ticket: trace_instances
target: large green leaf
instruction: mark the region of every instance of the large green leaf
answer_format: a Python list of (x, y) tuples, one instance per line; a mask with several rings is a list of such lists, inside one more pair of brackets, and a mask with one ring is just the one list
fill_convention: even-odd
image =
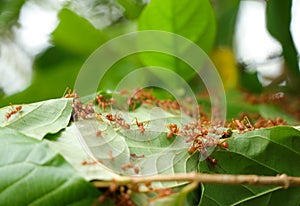
[(267, 28), (271, 35), (277, 39), (281, 43), (283, 51), (283, 55), (285, 60), (288, 67), (287, 73), (288, 77), (287, 79), (287, 83), (294, 91), (298, 93), (298, 89), (300, 86), (300, 77), (299, 66), (298, 53), (293, 40), (290, 29), (291, 20), (291, 16), (292, 0), (280, 1), (282, 0), (271, 0), (267, 2), (267, 11), (266, 9), (267, 17)]
[(125, 9), (124, 14), (124, 16), (128, 19), (134, 19), (138, 18), (143, 9), (145, 5), (142, 0), (118, 0), (118, 3)]
[[(178, 1), (168, 0), (164, 1), (156, 0), (152, 0), (143, 11), (139, 19), (138, 26), (139, 30), (158, 30), (170, 32), (184, 37), (195, 43), (202, 48), (205, 52), (209, 53), (213, 45), (216, 29), (214, 13), (211, 5), (208, 0), (191, 1), (187, 0)], [(193, 70), (187, 70), (189, 67), (185, 64), (175, 57), (168, 56), (164, 54), (154, 53), (142, 53), (141, 58), (142, 62), (147, 65), (156, 65), (171, 69), (179, 73), (181, 77), (187, 79), (193, 76)], [(189, 50), (189, 48), (182, 48), (184, 45), (179, 45), (171, 39), (167, 41), (157, 38), (156, 39), (156, 43), (164, 45), (171, 44), (167, 46), (182, 52), (183, 49)]]
[(66, 9), (62, 9), (59, 14), (60, 23), (56, 29), (52, 34), (53, 41), (56, 45), (60, 45), (64, 48), (76, 53), (84, 55), (88, 55), (92, 52), (99, 46), (107, 40), (105, 34), (99, 30), (94, 27), (84, 18), (79, 16), (70, 10)]
[(0, 187), (0, 199), (1, 205), (90, 205), (96, 197), (100, 195), (98, 190), (79, 176), (67, 162), (58, 154), (50, 150), (47, 144), (26, 136), (14, 130), (7, 128), (0, 128)]
[[(50, 148), (61, 154), (85, 179), (89, 181), (94, 180), (110, 180), (118, 178), (118, 175), (115, 174), (106, 169), (102, 166), (98, 164), (95, 164), (93, 159), (88, 153), (84, 146), (80, 141), (81, 135), (78, 130), (74, 123), (72, 124), (63, 131), (59, 133), (54, 135), (48, 136), (44, 140), (49, 144)], [(82, 163), (86, 162), (86, 164)]]
[[(99, 160), (107, 167), (118, 174), (131, 175), (144, 175), (167, 174), (182, 173), (196, 170), (198, 158), (194, 155), (188, 154), (188, 149), (191, 143), (186, 143), (186, 138), (179, 136), (168, 139), (167, 136), (168, 129), (166, 125), (174, 123), (180, 124), (191, 120), (189, 118), (183, 119), (177, 114), (172, 114), (161, 109), (158, 111), (151, 110), (151, 107), (142, 106), (134, 111), (128, 112), (126, 114), (121, 111), (116, 112), (123, 118), (125, 118), (127, 123), (130, 124), (130, 129), (121, 127), (117, 127), (104, 118), (102, 123), (97, 120), (81, 120), (74, 123), (80, 132), (80, 138), (86, 150), (91, 153), (94, 158)], [(182, 182), (159, 183), (153, 183), (153, 187), (177, 186), (182, 184)], [(144, 124), (145, 131), (142, 134), (135, 121), (136, 119)], [(132, 168), (124, 170), (122, 166), (132, 164), (138, 167), (139, 171), (137, 172)], [(145, 156), (142, 158), (138, 158), (132, 157), (132, 153), (138, 156)], [(101, 131), (101, 135), (97, 135), (97, 131)]]
[(216, 45), (221, 46), (226, 46), (230, 47), (234, 46), (232, 45), (234, 34), (236, 22), (236, 19), (239, 7), (240, 0), (217, 0), (213, 2), (213, 5), (217, 19), (217, 30), (216, 41)]
[[(216, 166), (207, 161), (202, 161), (199, 165), (200, 172), (207, 173), (236, 174), (247, 174), (268, 175), (273, 176), (284, 173), (291, 176), (300, 176), (300, 131), (289, 127), (274, 127), (274, 128), (258, 130), (244, 134), (235, 134), (233, 139), (228, 140), (229, 146), (229, 150), (216, 150), (211, 156), (219, 161)], [(199, 205), (279, 205), (299, 205), (300, 199), (299, 194), (300, 188), (294, 187), (283, 189), (280, 187), (263, 187), (239, 185), (209, 185), (205, 184), (203, 187), (203, 195)]]
[(16, 110), (17, 105), (9, 106), (0, 109), (0, 127), (6, 127), (14, 129), (28, 136), (33, 137), (37, 139), (42, 139), (46, 134), (51, 133), (56, 133), (67, 126), (70, 120), (71, 115), (72, 111), (72, 106), (71, 106), (73, 99), (69, 98), (63, 98), (59, 99), (54, 99), (36, 103), (30, 104), (22, 105), (22, 109), (17, 113), (13, 115), (7, 120), (6, 115), (12, 111)]

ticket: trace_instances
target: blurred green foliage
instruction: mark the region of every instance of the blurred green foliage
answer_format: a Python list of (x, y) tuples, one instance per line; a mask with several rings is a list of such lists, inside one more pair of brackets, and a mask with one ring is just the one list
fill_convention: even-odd
[(12, 0), (14, 1), (6, 0), (0, 0), (0, 35), (2, 35), (8, 31), (9, 31), (10, 28), (18, 22), (19, 13), (21, 8), (26, 1), (27, 0)]
[[(90, 54), (106, 42), (120, 35), (135, 31), (152, 29), (172, 32), (183, 36), (196, 43), (209, 55), (213, 49), (224, 47), (232, 51), (235, 27), (240, 0), (221, 0), (211, 1), (207, 0), (191, 1), (187, 0), (177, 1), (168, 0), (164, 1), (154, 0), (150, 2), (143, 0), (112, 0), (102, 1), (92, 0), (95, 6), (107, 4), (109, 9), (112, 6), (124, 15), (119, 18), (111, 19), (111, 24), (102, 28), (95, 26), (90, 19), (81, 15), (67, 3), (63, 7), (58, 13), (59, 23), (51, 35), (52, 46), (35, 57), (34, 68), (34, 74), (31, 85), (22, 92), (2, 98), (0, 103), (1, 107), (10, 103), (27, 103), (62, 96), (67, 86), (73, 88), (78, 73), (81, 67)], [(300, 81), (297, 54), (289, 29), (291, 18), (291, 0), (287, 1), (267, 1), (267, 18), (268, 28), (271, 34), (280, 41), (283, 46), (283, 53), (287, 66), (287, 86), (295, 89)], [(131, 55), (117, 62), (107, 73), (99, 86), (102, 90), (113, 89), (126, 74), (141, 67), (151, 65), (160, 65), (178, 72), (191, 86), (195, 90), (199, 89), (199, 79), (195, 78), (195, 74), (188, 69), (187, 65), (173, 57), (155, 53), (147, 53), (140, 55)], [(231, 68), (217, 66), (224, 81), (230, 81), (231, 89), (235, 90), (241, 88), (250, 92), (259, 93), (265, 91), (257, 77), (257, 73), (250, 73), (246, 70), (239, 68), (237, 61), (233, 59), (229, 64)], [(5, 1), (1, 0), (0, 9), (0, 30), (7, 32), (16, 24), (19, 17), (20, 10), (26, 1), (22, 0)], [(223, 74), (227, 74), (226, 80)]]
[(288, 87), (291, 90), (298, 94), (299, 94), (300, 82), (300, 75), (298, 55), (293, 39), (290, 29), (291, 21), (291, 16), (292, 0), (281, 1), (279, 0), (268, 1), (267, 8), (267, 26), (268, 30), (272, 36), (276, 38), (281, 44), (283, 52), (282, 54), (284, 58), (287, 67), (285, 67), (286, 77), (285, 79)]

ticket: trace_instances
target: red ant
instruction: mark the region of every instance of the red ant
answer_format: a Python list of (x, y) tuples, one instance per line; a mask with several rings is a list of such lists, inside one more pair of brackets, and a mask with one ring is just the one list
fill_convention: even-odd
[(159, 189), (154, 189), (154, 192), (157, 192), (157, 195), (149, 199), (149, 202), (152, 202), (160, 198), (166, 197), (171, 195), (175, 192), (170, 188), (157, 188)]
[(232, 130), (230, 129), (226, 130), (228, 131), (223, 131), (222, 134), (221, 139), (227, 138), (231, 137), (232, 133)]
[(135, 174), (138, 174), (140, 170), (138, 166), (134, 166), (134, 170)]
[(108, 155), (109, 153), (110, 160), (114, 160), (115, 158), (113, 155), (113, 151), (111, 150), (109, 150)]
[(83, 165), (94, 165), (98, 163), (95, 161), (90, 161), (90, 162), (85, 160), (80, 163)]
[(11, 116), (21, 111), (22, 110), (22, 106), (21, 105), (17, 106), (14, 108), (12, 104), (10, 102), (11, 110), (11, 111), (5, 115), (6, 119), (8, 120)]
[(106, 99), (104, 95), (100, 94), (96, 96), (95, 100), (99, 106), (101, 106), (103, 112), (107, 106), (111, 105), (116, 101), (112, 98), (108, 99)]
[(107, 114), (106, 116), (106, 120), (107, 119), (110, 121), (115, 121), (115, 119), (112, 114)]
[(131, 163), (129, 164), (123, 164), (121, 168), (123, 169), (121, 170), (125, 170), (133, 168), (135, 166)]
[(125, 119), (122, 118), (121, 115), (117, 114), (115, 114), (115, 117), (116, 125), (118, 125), (126, 129), (130, 129), (130, 125), (126, 123)]
[(222, 147), (226, 149), (230, 146), (229, 145), (228, 142), (221, 142), (223, 143), (218, 143), (217, 146)]
[(193, 145), (189, 150), (189, 153), (193, 153), (197, 150), (200, 150), (204, 148), (204, 145), (202, 141), (197, 139), (195, 139)]
[(197, 149), (197, 147), (193, 146), (187, 151), (190, 153), (194, 153)]
[(136, 155), (135, 153), (131, 153), (130, 156), (134, 158), (145, 158), (145, 155)]
[[(64, 93), (63, 97), (66, 98), (76, 98), (74, 99), (78, 98), (78, 97), (77, 93), (72, 92), (72, 90), (68, 87), (67, 87)], [(65, 93), (69, 92), (68, 93), (68, 94)]]
[(167, 135), (168, 140), (169, 139), (174, 135), (178, 134), (179, 130), (179, 129), (176, 124), (169, 124), (171, 125), (167, 125), (168, 129), (170, 130)]
[(135, 118), (136, 125), (137, 125), (140, 130), (140, 133), (143, 134), (144, 134), (145, 131), (144, 124), (143, 122), (138, 122), (137, 118)]
[(134, 169), (135, 174), (138, 174), (140, 170), (138, 166), (134, 165), (131, 163), (129, 164), (123, 164), (122, 166), (122, 170), (133, 169)]
[(96, 136), (98, 137), (103, 133), (101, 132), (103, 131), (99, 130), (97, 131), (96, 132)]

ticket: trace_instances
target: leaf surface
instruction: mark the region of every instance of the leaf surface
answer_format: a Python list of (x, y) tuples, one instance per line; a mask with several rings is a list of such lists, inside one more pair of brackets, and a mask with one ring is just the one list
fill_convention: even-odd
[(117, 178), (117, 175), (111, 172), (100, 165), (95, 163), (95, 162), (88, 153), (85, 149), (84, 145), (81, 144), (80, 139), (80, 135), (81, 135), (75, 125), (76, 124), (72, 124), (66, 128), (66, 129), (59, 133), (48, 137), (43, 140), (46, 141), (50, 148), (59, 153), (72, 165), (75, 170), (79, 172), (81, 176), (85, 178), (87, 181), (96, 180), (112, 180), (112, 178)]
[(30, 104), (22, 105), (22, 109), (17, 113), (12, 115), (8, 120), (5, 115), (16, 109), (17, 105), (9, 106), (0, 109), (0, 127), (6, 127), (14, 129), (28, 136), (33, 137), (37, 139), (42, 139), (46, 134), (51, 133), (56, 133), (67, 126), (70, 120), (71, 115), (72, 111), (72, 103), (73, 99), (69, 98), (62, 98), (58, 99), (54, 99), (35, 103)]
[[(290, 176), (300, 176), (300, 132), (294, 128), (286, 127), (273, 127), (275, 128), (257, 130), (243, 134), (235, 134), (233, 139), (228, 140), (229, 146), (229, 150), (216, 150), (211, 156), (218, 161), (217, 165), (213, 165), (207, 161), (200, 162), (199, 167), (200, 172), (207, 173), (236, 174), (252, 174), (274, 176), (285, 173)], [(203, 195), (199, 205), (274, 205), (298, 205), (300, 200), (299, 194), (300, 189), (296, 187), (291, 187), (285, 190), (280, 187), (269, 187), (238, 185), (219, 185), (205, 184), (203, 187)], [(292, 198), (287, 200), (287, 196)]]
[(60, 23), (54, 32), (52, 33), (53, 41), (56, 45), (59, 45), (66, 49), (79, 54), (84, 55), (88, 55), (92, 52), (99, 46), (107, 40), (105, 34), (99, 30), (96, 29), (88, 20), (84, 18), (79, 16), (71, 10), (64, 8), (59, 12)]
[[(160, 116), (151, 113), (151, 109), (142, 106), (134, 111), (125, 113), (118, 111), (120, 116), (125, 119), (128, 124), (130, 124), (130, 129), (123, 128), (105, 119), (102, 122), (94, 120), (81, 120), (75, 123), (78, 129), (83, 146), (86, 150), (93, 158), (98, 160), (116, 174), (131, 175), (135, 176), (144, 175), (167, 174), (182, 173), (196, 170), (198, 158), (194, 155), (189, 154), (188, 150), (192, 142), (186, 142), (186, 138), (181, 136), (174, 136), (168, 140), (167, 135), (168, 130), (167, 125), (171, 123), (176, 123), (180, 126), (180, 122), (190, 121), (190, 119), (183, 119), (177, 114), (172, 114), (160, 109)], [(159, 187), (174, 186), (184, 184), (181, 182), (167, 182), (165, 183), (153, 183), (153, 187)], [(135, 122), (136, 118), (139, 122), (143, 122), (145, 131), (141, 132)], [(102, 133), (97, 135), (97, 131)]]
[[(213, 8), (208, 0), (191, 1), (185, 0), (179, 1), (167, 0), (162, 3), (158, 0), (152, 0), (143, 11), (138, 22), (138, 30), (159, 30), (173, 33), (185, 37), (202, 48), (204, 52), (209, 53), (213, 45), (216, 30), (216, 26)], [(186, 79), (191, 78), (194, 74), (193, 70), (190, 70), (188, 65), (185, 64), (175, 57), (169, 56), (159, 53), (142, 53), (140, 56), (143, 63), (149, 66), (156, 65), (173, 70), (180, 74), (180, 76)], [(164, 45), (168, 48), (170, 48), (179, 53), (189, 49), (186, 45), (179, 45), (175, 40), (171, 38), (167, 40), (157, 37), (154, 43)]]
[(1, 205), (90, 205), (96, 197), (100, 195), (96, 188), (79, 176), (68, 163), (64, 160), (62, 156), (52, 151), (45, 143), (27, 136), (14, 130), (7, 128), (0, 128), (0, 187), (0, 199)]

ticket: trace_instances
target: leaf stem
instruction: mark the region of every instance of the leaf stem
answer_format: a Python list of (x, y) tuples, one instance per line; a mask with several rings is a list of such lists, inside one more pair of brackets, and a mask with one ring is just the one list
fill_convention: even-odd
[[(121, 180), (113, 180), (113, 182), (120, 185), (137, 184), (151, 182), (169, 182), (173, 181), (194, 182), (208, 184), (221, 184), (234, 185), (241, 184), (245, 185), (266, 186), (281, 186), (286, 189), (291, 186), (300, 186), (300, 177), (292, 177), (285, 174), (274, 176), (269, 176), (247, 175), (239, 175), (217, 174), (206, 174), (200, 173), (193, 172), (189, 173), (182, 173), (170, 175), (156, 175), (152, 176), (130, 177), (125, 177)], [(97, 188), (105, 187), (109, 187), (112, 183), (112, 181), (94, 181), (93, 183)]]

